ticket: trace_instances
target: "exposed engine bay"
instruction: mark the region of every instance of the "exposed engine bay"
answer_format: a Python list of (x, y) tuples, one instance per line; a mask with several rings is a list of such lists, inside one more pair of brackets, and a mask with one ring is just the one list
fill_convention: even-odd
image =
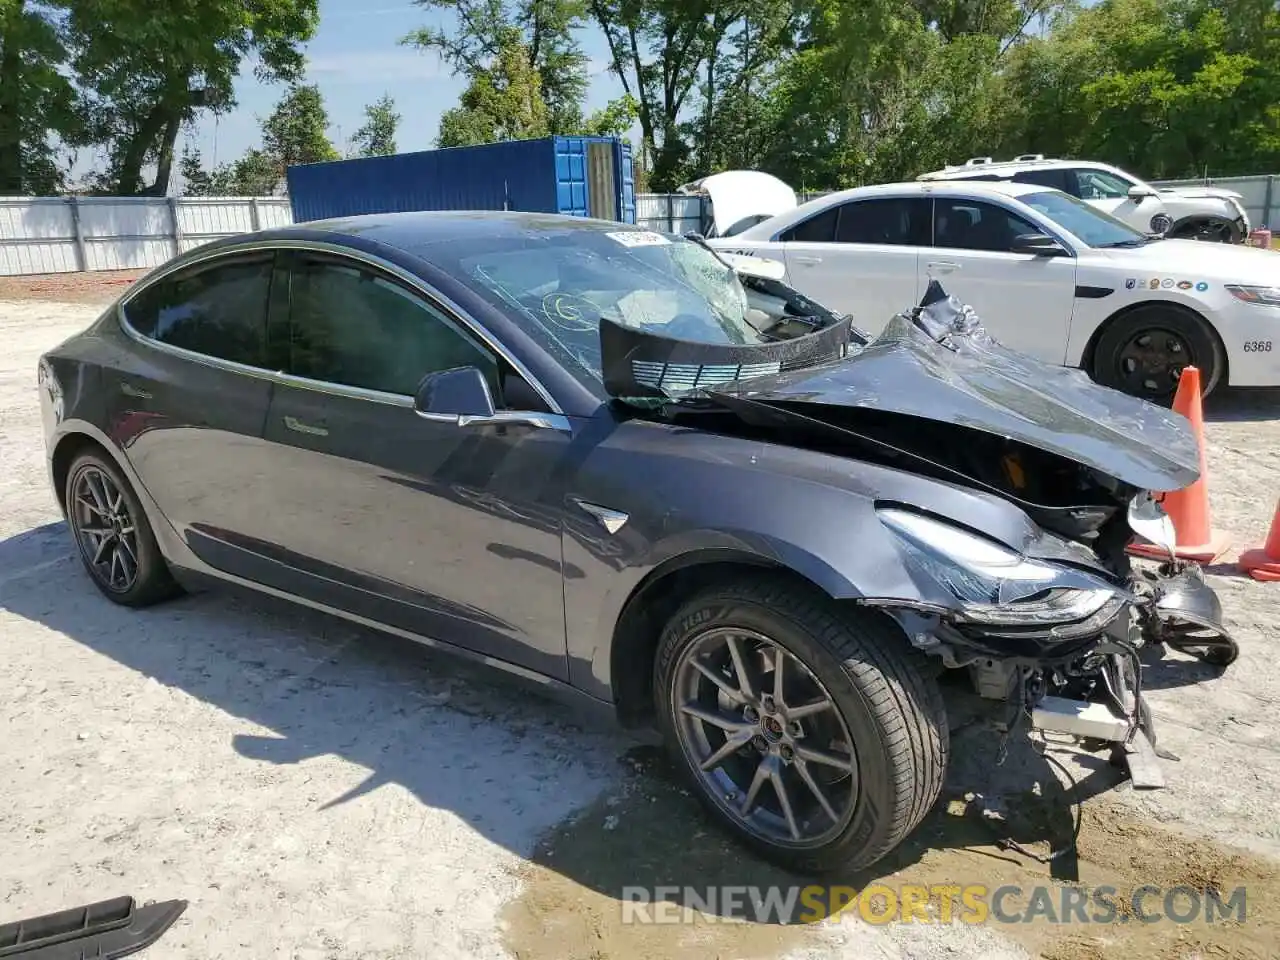
[[(1220, 603), (1196, 566), (1173, 558), (1173, 525), (1148, 491), (1182, 489), (1199, 477), (1198, 450), (1181, 416), (1094, 384), (1083, 372), (1047, 364), (1009, 350), (990, 337), (973, 311), (933, 282), (920, 305), (894, 318), (875, 339), (774, 278), (742, 274), (762, 343), (724, 345), (677, 340), (603, 320), (600, 329), (605, 389), (634, 415), (866, 461), (993, 495), (1017, 506), (1037, 529), (1022, 543), (1001, 542), (963, 517), (936, 517), (891, 504), (876, 508), (879, 519), (895, 533), (914, 569), (942, 588), (928, 596), (874, 596), (855, 601), (880, 609), (897, 621), (912, 644), (954, 670), (967, 670), (980, 697), (1006, 704), (1005, 733), (1021, 725), (1110, 743), (1138, 786), (1161, 787), (1151, 715), (1142, 698), (1141, 648), (1162, 643), (1223, 667), (1236, 659), (1237, 647), (1223, 627)], [(1126, 551), (1136, 536), (1170, 549), (1168, 562), (1135, 569)]]

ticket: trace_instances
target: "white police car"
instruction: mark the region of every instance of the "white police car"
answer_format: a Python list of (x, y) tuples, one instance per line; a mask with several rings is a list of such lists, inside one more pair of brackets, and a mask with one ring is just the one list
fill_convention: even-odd
[[(785, 264), (787, 283), (827, 306), (852, 315), (860, 327), (875, 333), (896, 313), (917, 302), (932, 277), (976, 309), (989, 331), (1011, 348), (1064, 365), (1084, 367), (1098, 381), (1157, 402), (1168, 402), (1184, 366), (1198, 366), (1206, 392), (1223, 383), (1240, 386), (1280, 386), (1280, 253), (1251, 247), (1159, 238), (1141, 232), (1062, 191), (1023, 183), (952, 180), (877, 185), (826, 195), (709, 242), (715, 249), (778, 260)], [(718, 197), (713, 202), (742, 220), (749, 198)]]

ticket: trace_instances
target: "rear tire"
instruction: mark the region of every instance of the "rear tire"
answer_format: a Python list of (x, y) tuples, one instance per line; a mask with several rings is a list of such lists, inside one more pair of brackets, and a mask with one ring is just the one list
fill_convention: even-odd
[(1216, 337), (1201, 318), (1190, 311), (1155, 303), (1140, 306), (1108, 323), (1095, 346), (1090, 373), (1096, 382), (1165, 406), (1172, 403), (1182, 368), (1194, 365), (1200, 370), (1203, 395), (1208, 396), (1217, 385), (1224, 365), (1222, 351)]
[(87, 450), (73, 461), (67, 473), (64, 497), (69, 525), (84, 566), (95, 586), (112, 602), (129, 607), (145, 607), (182, 592), (171, 575), (138, 497), (115, 463), (106, 454)]
[[(809, 873), (864, 868), (884, 857), (918, 826), (940, 795), (947, 763), (949, 734), (941, 693), (925, 659), (887, 616), (875, 611), (842, 608), (825, 597), (807, 594), (782, 578), (761, 576), (702, 591), (677, 610), (662, 633), (655, 663), (655, 694), (658, 722), (677, 766), (685, 772), (696, 795), (724, 827), (767, 859), (791, 870)], [(739, 668), (747, 673), (749, 691), (744, 695)], [(780, 658), (784, 683), (776, 684)]]

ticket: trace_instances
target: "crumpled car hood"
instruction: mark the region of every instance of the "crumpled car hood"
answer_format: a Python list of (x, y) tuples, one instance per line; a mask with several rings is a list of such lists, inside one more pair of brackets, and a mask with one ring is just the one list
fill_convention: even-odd
[(1185, 186), (1181, 187), (1160, 188), (1159, 193), (1163, 195), (1170, 195), (1190, 199), (1202, 199), (1207, 198), (1240, 200), (1244, 198), (1241, 193), (1227, 189), (1204, 186)]
[(918, 309), (896, 316), (868, 346), (850, 345), (844, 322), (795, 340), (748, 346), (730, 346), (676, 341), (603, 321), (601, 335), (605, 386), (612, 396), (633, 401), (691, 396), (818, 410), (822, 407), (862, 408), (962, 426), (1015, 440), (1071, 460), (1138, 489), (1165, 491), (1181, 489), (1199, 478), (1198, 448), (1186, 417), (1095, 383), (1082, 371), (1042, 362), (1006, 348), (988, 335), (971, 309), (949, 297), (935, 280)]

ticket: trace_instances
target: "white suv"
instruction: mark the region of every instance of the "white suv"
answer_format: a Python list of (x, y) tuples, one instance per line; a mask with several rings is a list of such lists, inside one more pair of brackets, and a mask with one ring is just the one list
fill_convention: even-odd
[(1239, 193), (1219, 188), (1196, 186), (1160, 189), (1118, 168), (1100, 162), (1053, 159), (1038, 154), (1020, 156), (1009, 162), (993, 162), (991, 157), (982, 157), (919, 176), (918, 181), (954, 180), (1009, 181), (1052, 187), (1084, 200), (1141, 231), (1162, 234), (1172, 238), (1241, 243), (1247, 238), (1251, 227)]

